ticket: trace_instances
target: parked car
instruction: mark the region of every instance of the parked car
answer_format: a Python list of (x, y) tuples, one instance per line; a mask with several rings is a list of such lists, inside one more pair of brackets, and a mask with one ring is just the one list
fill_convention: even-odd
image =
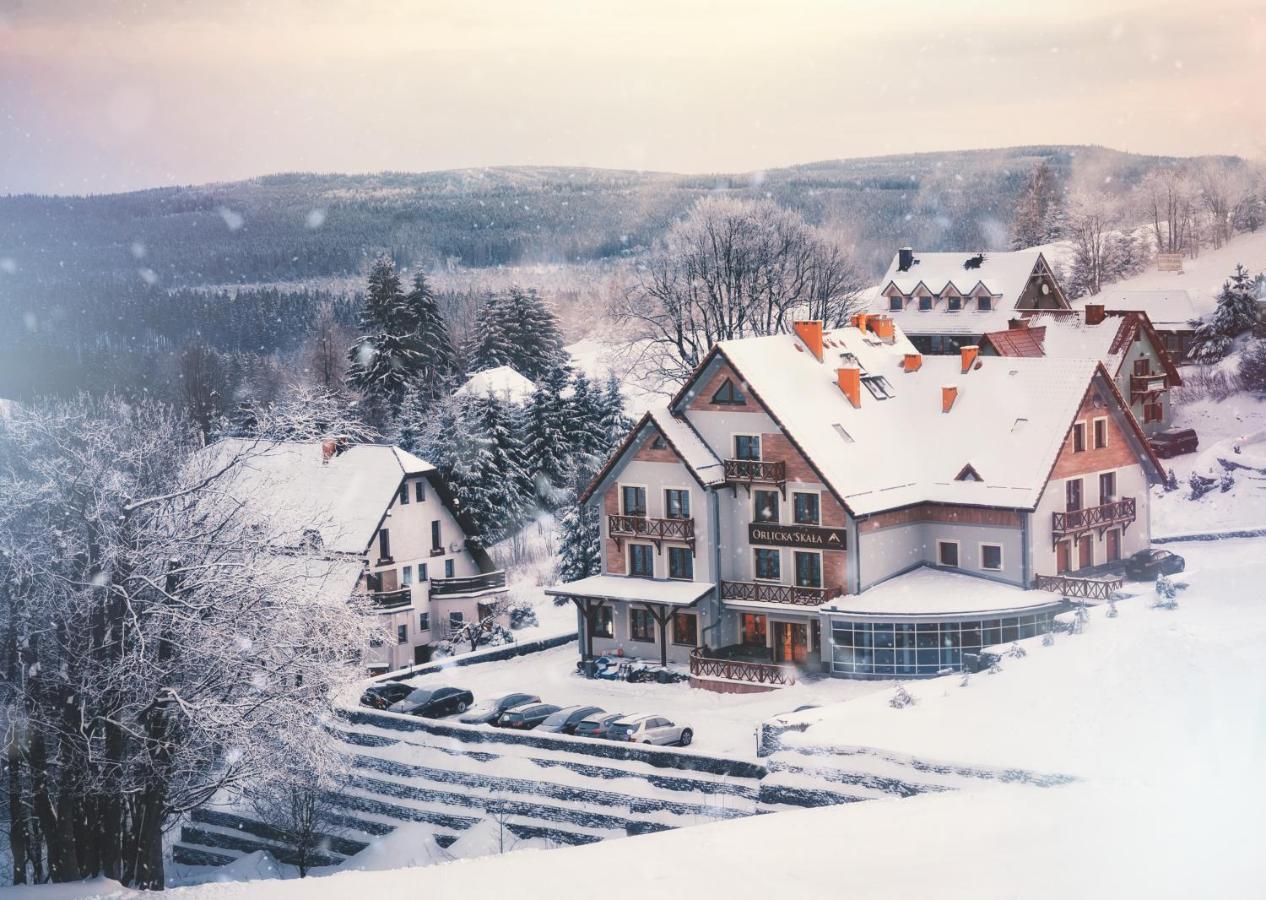
[(363, 692), (359, 702), (364, 706), (380, 710), (386, 710), (393, 704), (403, 699), (415, 689), (413, 685), (399, 681), (388, 681), (372, 685)]
[(459, 721), (468, 724), (489, 724), (496, 725), (501, 717), (508, 709), (525, 704), (540, 702), (540, 697), (529, 693), (513, 693), (483, 701), (474, 706), (464, 715), (460, 716)]
[(474, 702), (473, 694), (468, 690), (451, 687), (418, 688), (399, 701), (389, 707), (390, 711), (430, 718), (437, 718), (466, 711)]
[(616, 722), (624, 717), (623, 713), (603, 713), (593, 713), (577, 723), (573, 733), (577, 736), (581, 736), (593, 738), (608, 738), (610, 727)]
[(573, 706), (560, 709), (544, 720), (538, 728), (540, 732), (574, 734), (578, 724), (588, 716), (603, 713), (602, 708), (594, 706)]
[(1170, 575), (1182, 572), (1185, 568), (1185, 558), (1166, 550), (1148, 549), (1137, 552), (1125, 560), (1124, 568), (1126, 576), (1132, 580), (1153, 580), (1160, 574)]
[(637, 714), (620, 719), (610, 727), (608, 734), (609, 739), (613, 740), (656, 745), (678, 744), (683, 747), (689, 745), (693, 738), (693, 730), (687, 726), (677, 725), (665, 717), (651, 714)]
[(1149, 444), (1156, 455), (1162, 459), (1193, 452), (1198, 448), (1198, 437), (1194, 429), (1172, 429), (1154, 434), (1149, 440)]
[(544, 703), (527, 703), (510, 709), (505, 712), (497, 723), (499, 727), (524, 730), (534, 729), (561, 708), (556, 705)]

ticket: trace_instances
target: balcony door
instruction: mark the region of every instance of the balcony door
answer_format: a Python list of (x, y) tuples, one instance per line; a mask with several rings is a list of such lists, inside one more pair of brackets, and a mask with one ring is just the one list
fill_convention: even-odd
[(1065, 574), (1072, 571), (1071, 550), (1071, 543), (1067, 540), (1061, 540), (1056, 545), (1057, 567), (1057, 574)]
[(628, 516), (647, 517), (647, 493), (645, 487), (638, 486), (624, 485), (621, 490), (623, 514)]
[(761, 459), (761, 440), (759, 435), (734, 435), (734, 458), (740, 460), (748, 460), (757, 461)]
[(779, 662), (802, 663), (808, 662), (808, 630), (806, 624), (798, 623), (774, 622), (774, 646), (775, 660)]
[(1071, 479), (1066, 482), (1066, 510), (1070, 512), (1081, 510), (1083, 506), (1082, 483), (1081, 479)]

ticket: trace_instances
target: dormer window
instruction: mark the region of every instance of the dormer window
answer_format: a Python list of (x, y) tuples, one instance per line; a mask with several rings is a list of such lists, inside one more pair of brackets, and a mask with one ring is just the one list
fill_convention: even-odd
[(947, 307), (949, 312), (956, 312), (961, 310), (962, 306), (962, 298), (958, 296), (949, 296), (947, 299)]
[(904, 301), (903, 296), (899, 295), (889, 296), (889, 310), (896, 312), (902, 311), (904, 307)]
[(720, 405), (745, 405), (745, 399), (743, 395), (734, 384), (731, 379), (727, 378), (713, 396), (711, 402)]
[(993, 307), (993, 297), (990, 295), (983, 295), (978, 298), (978, 309), (981, 311), (992, 311)]
[(921, 296), (919, 299), (919, 311), (930, 311), (933, 307), (933, 298), (930, 296)]
[(968, 481), (979, 482), (983, 480), (973, 466), (969, 463), (962, 468), (955, 478), (956, 481)]

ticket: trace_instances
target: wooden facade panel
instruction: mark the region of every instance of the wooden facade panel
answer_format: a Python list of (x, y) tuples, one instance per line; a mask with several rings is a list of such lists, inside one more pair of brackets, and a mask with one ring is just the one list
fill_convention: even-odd
[[(760, 406), (749, 396), (746, 386), (729, 365), (723, 361), (719, 364), (716, 372), (699, 390), (688, 405), (689, 410), (730, 412), (737, 411), (756, 411)], [(745, 405), (725, 404), (717, 404), (710, 401), (721, 387), (727, 378), (733, 381), (734, 385), (743, 395), (746, 401)]]
[[(1070, 427), (1052, 472), (1052, 479), (1060, 479), (1138, 464), (1139, 460), (1118, 421), (1118, 417), (1112, 414), (1107, 397), (1102, 407), (1095, 407), (1093, 399), (1095, 393), (1092, 388), (1083, 401), (1075, 423), (1083, 423), (1085, 432), (1085, 451), (1074, 452), (1074, 427)], [(1098, 449), (1094, 448), (1094, 430), (1093, 421), (1097, 418), (1107, 418), (1107, 447)]]
[(921, 504), (903, 509), (879, 513), (859, 523), (858, 528), (860, 533), (868, 533), (895, 526), (919, 523), (941, 523), (1009, 527), (1021, 527), (1021, 513), (1015, 510), (958, 506), (942, 504)]

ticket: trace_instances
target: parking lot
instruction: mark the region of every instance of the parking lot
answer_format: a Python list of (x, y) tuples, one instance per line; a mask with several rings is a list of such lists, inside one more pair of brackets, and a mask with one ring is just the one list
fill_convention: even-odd
[(766, 693), (725, 695), (691, 688), (688, 683), (660, 684), (586, 679), (576, 674), (577, 651), (574, 643), (553, 649), (508, 660), (445, 670), (410, 681), (420, 687), (455, 686), (473, 691), (476, 702), (511, 692), (526, 692), (539, 695), (544, 702), (560, 706), (597, 705), (611, 712), (660, 714), (679, 724), (688, 724), (694, 732), (693, 747), (701, 751), (748, 757), (755, 757), (757, 727), (761, 721), (807, 704), (838, 703), (891, 686), (889, 682), (865, 682), (826, 678)]

